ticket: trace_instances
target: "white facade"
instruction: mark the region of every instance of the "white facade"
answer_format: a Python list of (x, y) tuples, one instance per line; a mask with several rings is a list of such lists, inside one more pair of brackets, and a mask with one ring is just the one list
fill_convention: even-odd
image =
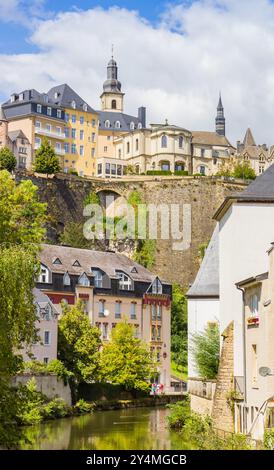
[(242, 316), (242, 293), (237, 289), (235, 285), (239, 280), (248, 278), (256, 272), (265, 272), (268, 268), (267, 259), (265, 255), (266, 249), (273, 240), (274, 232), (274, 204), (268, 203), (235, 203), (230, 207), (222, 218), (219, 223), (219, 245), (220, 295), (220, 333), (234, 320), (234, 376), (243, 376), (243, 339)]

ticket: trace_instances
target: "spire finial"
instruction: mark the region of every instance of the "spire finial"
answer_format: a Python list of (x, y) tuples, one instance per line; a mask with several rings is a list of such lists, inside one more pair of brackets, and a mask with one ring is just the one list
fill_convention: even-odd
[(114, 44), (112, 44), (111, 47), (111, 57), (113, 60), (114, 52)]

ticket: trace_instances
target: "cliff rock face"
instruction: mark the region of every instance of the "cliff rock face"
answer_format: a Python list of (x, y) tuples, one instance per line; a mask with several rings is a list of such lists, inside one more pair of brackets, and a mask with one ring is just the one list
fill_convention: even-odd
[[(200, 245), (209, 241), (215, 225), (212, 216), (225, 197), (235, 192), (245, 188), (244, 184), (213, 179), (204, 177), (196, 178), (192, 177), (147, 179), (103, 180), (96, 179), (90, 180), (68, 175), (59, 175), (55, 177), (50, 177), (34, 175), (31, 176), (17, 173), (16, 180), (31, 179), (38, 187), (41, 201), (48, 203), (48, 211), (50, 218), (48, 229), (48, 237), (51, 242), (58, 243), (59, 237), (67, 223), (85, 221), (83, 210), (85, 197), (92, 191), (98, 192), (101, 198), (108, 192), (127, 198), (132, 191), (137, 191), (147, 204), (179, 204), (179, 224), (182, 231), (184, 214), (187, 210), (191, 216), (188, 220), (191, 224), (191, 240), (189, 248), (183, 251), (174, 250), (173, 241), (169, 239), (157, 239), (154, 270), (161, 278), (173, 283), (177, 282), (184, 286), (188, 286), (194, 279), (199, 266), (199, 249)], [(111, 242), (109, 247), (118, 249), (128, 255), (132, 254), (134, 243), (116, 244)], [(163, 222), (169, 224), (168, 217)]]

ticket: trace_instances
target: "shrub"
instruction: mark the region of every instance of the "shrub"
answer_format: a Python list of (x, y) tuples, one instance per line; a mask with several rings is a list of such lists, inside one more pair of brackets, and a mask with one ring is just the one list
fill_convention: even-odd
[(219, 359), (220, 340), (219, 335), (219, 328), (217, 323), (212, 323), (202, 332), (195, 333), (192, 337), (191, 351), (193, 355), (197, 371), (200, 377), (211, 379), (215, 379), (218, 373)]
[(175, 176), (188, 176), (189, 172), (188, 174), (188, 171), (184, 170), (175, 170), (174, 173)]
[(48, 403), (43, 406), (41, 412), (43, 418), (46, 419), (62, 418), (70, 415), (71, 414), (71, 410), (70, 408), (65, 402), (62, 398), (55, 398)]
[(77, 400), (79, 401), (75, 404), (75, 410), (80, 414), (88, 413), (93, 411), (94, 407), (94, 404), (86, 402), (85, 400), (81, 398), (81, 399)]
[(75, 169), (71, 168), (68, 170), (68, 174), (78, 176), (78, 173)]
[(188, 397), (185, 401), (181, 401), (174, 404), (168, 405), (171, 411), (170, 415), (168, 417), (168, 423), (170, 428), (181, 429), (185, 425), (187, 420), (190, 416), (190, 405)]
[(54, 373), (61, 379), (62, 379), (65, 385), (68, 383), (69, 379), (73, 377), (73, 373), (69, 371), (61, 361), (57, 359), (53, 359), (55, 360), (50, 361), (48, 365), (46, 367), (46, 371), (49, 373)]
[(270, 428), (266, 430), (265, 429), (264, 438), (264, 445), (266, 449), (270, 450), (274, 450), (274, 428)]
[(161, 175), (163, 176), (172, 175), (172, 172), (169, 170), (149, 170), (145, 173), (148, 175)]
[(2, 147), (4, 148), (0, 149), (0, 170), (6, 170), (10, 172), (15, 169), (16, 165), (16, 159), (14, 155), (8, 147)]

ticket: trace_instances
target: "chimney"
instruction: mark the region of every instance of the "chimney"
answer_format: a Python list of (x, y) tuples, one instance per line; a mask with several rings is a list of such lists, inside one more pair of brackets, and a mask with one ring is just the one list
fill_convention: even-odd
[(138, 119), (141, 123), (142, 124), (142, 128), (146, 128), (146, 108), (142, 106), (138, 108)]
[(237, 153), (241, 153), (240, 152), (241, 143), (239, 139), (236, 144), (237, 152)]

